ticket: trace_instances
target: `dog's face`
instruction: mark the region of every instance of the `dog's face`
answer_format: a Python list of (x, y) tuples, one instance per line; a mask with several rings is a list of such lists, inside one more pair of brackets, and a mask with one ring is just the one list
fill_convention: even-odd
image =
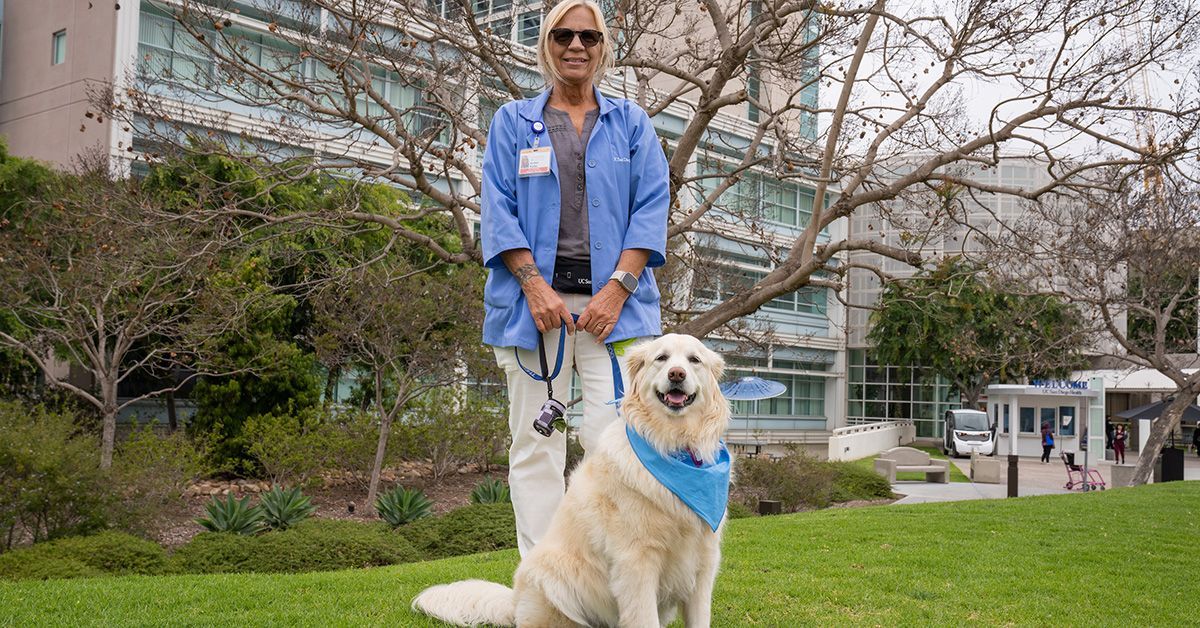
[(724, 369), (724, 362), (721, 356), (708, 348), (699, 340), (691, 336), (676, 334), (669, 334), (636, 347), (631, 352), (628, 363), (632, 388), (649, 408), (658, 403), (668, 414), (685, 415), (693, 406), (706, 407), (720, 399), (719, 382)]

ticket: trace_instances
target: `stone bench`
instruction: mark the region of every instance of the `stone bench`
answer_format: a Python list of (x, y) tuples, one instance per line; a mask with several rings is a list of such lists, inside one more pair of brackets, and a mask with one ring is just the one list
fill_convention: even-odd
[(881, 453), (874, 463), (875, 471), (885, 477), (889, 483), (894, 483), (898, 472), (925, 472), (927, 482), (949, 483), (949, 460), (931, 459), (928, 453), (911, 447), (895, 447)]
[(975, 482), (998, 484), (1007, 483), (1007, 460), (997, 457), (980, 456), (977, 452), (972, 452), (970, 460), (970, 479)]

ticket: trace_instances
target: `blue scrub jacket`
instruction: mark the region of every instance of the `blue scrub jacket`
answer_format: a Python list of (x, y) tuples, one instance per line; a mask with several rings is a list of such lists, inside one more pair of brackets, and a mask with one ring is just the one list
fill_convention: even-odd
[[(587, 144), (585, 162), (593, 294), (610, 278), (624, 249), (646, 249), (652, 252), (635, 293), (627, 300), (608, 342), (661, 334), (660, 294), (651, 269), (665, 264), (666, 230), (670, 199), (667, 161), (648, 115), (631, 100), (605, 97), (596, 89), (599, 114)], [(501, 254), (512, 249), (530, 249), (541, 274), (548, 280), (553, 274), (558, 242), (560, 193), (556, 160), (551, 158), (551, 175), (517, 177), (520, 150), (535, 146), (534, 122), (543, 122), (543, 111), (550, 89), (535, 98), (511, 102), (501, 107), (493, 118), (484, 155), (481, 221), (483, 258), (489, 273), (484, 292), (485, 314), (483, 341), (490, 346), (514, 346), (531, 350), (537, 347), (538, 333), (519, 284), (501, 260)], [(551, 146), (549, 135), (543, 130), (538, 141), (541, 147)]]

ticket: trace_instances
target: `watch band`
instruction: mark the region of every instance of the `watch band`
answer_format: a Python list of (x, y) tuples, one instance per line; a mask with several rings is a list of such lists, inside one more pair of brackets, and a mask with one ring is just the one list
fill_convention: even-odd
[(626, 291), (631, 295), (637, 290), (639, 282), (637, 277), (633, 274), (627, 271), (617, 270), (610, 276), (610, 280), (614, 280)]

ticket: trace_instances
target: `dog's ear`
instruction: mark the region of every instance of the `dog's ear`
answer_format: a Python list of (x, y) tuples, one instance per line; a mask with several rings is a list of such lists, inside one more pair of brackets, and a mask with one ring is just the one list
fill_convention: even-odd
[(704, 347), (707, 354), (705, 362), (708, 366), (714, 380), (718, 382), (722, 380), (725, 368), (725, 362), (722, 355), (706, 347)]
[(652, 342), (644, 342), (633, 347), (628, 350), (626, 362), (629, 378), (631, 383), (637, 381), (640, 374), (649, 360), (650, 345), (654, 343)]

